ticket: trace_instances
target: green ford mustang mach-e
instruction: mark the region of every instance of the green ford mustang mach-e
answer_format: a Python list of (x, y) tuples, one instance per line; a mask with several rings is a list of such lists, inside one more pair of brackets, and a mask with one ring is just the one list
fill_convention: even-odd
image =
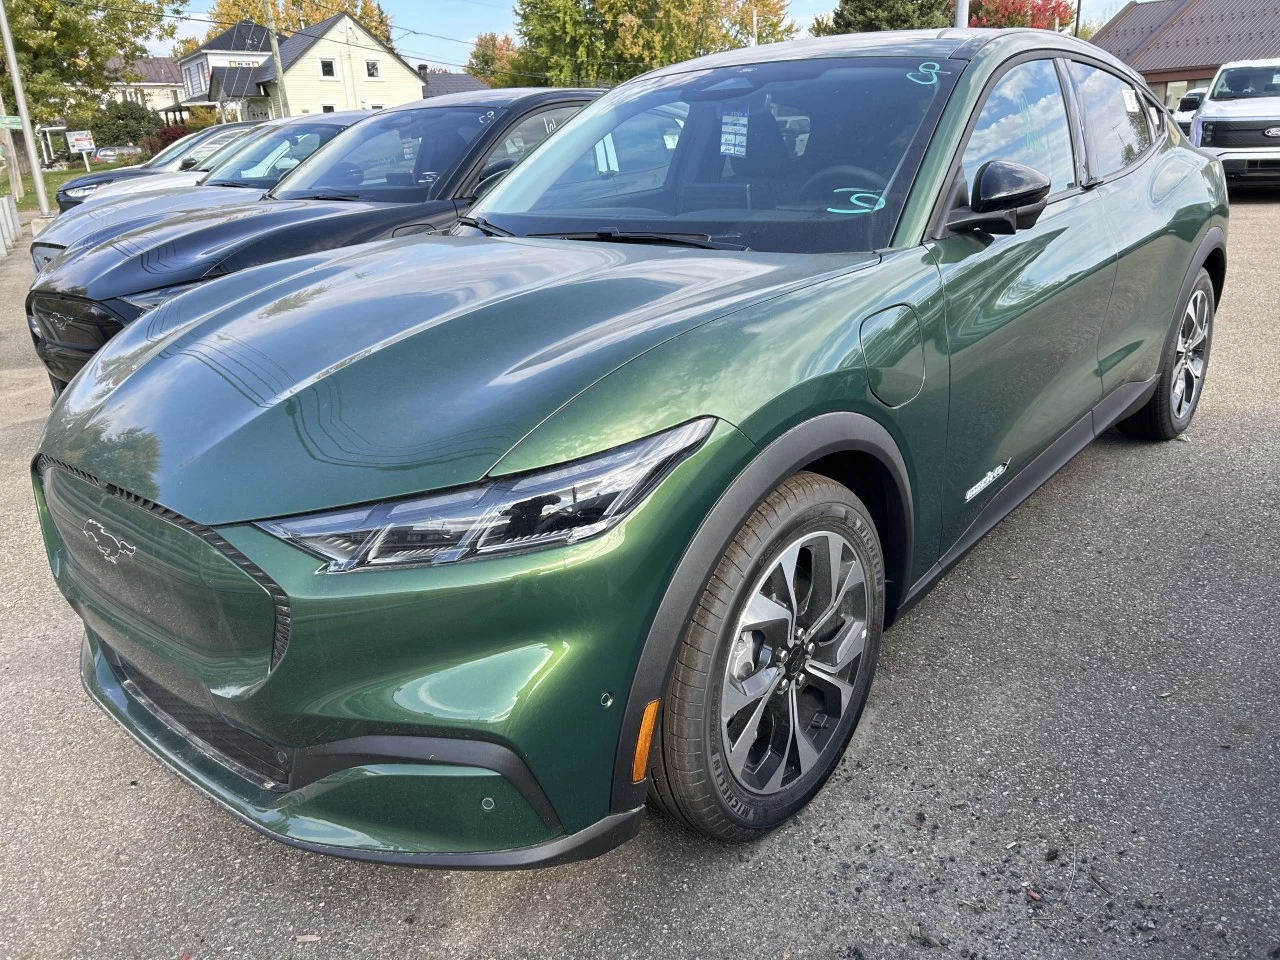
[(55, 405), (33, 471), (46, 545), (57, 583), (86, 625), (82, 673), (89, 694), (151, 752), (234, 814), (272, 836), (308, 849), (407, 864), (478, 867), (547, 864), (598, 854), (636, 833), (646, 796), (675, 819), (717, 838), (748, 839), (794, 815), (822, 787), (849, 741), (867, 697), (882, 634), (997, 521), (1110, 424), (1141, 440), (1170, 439), (1186, 428), (1201, 397), (1225, 268), (1226, 195), (1220, 164), (1192, 149), (1140, 79), (1096, 49), (1045, 31), (941, 31), (828, 38), (740, 50), (656, 71), (620, 86), (575, 117), (487, 194), (451, 236), (392, 240), (276, 262), (203, 284), (140, 317), (94, 358)]

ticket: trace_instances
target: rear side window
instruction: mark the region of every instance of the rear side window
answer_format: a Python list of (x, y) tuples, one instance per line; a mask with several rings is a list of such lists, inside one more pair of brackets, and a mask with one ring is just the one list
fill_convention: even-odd
[(977, 171), (988, 161), (1001, 160), (1019, 163), (1037, 170), (1050, 178), (1053, 193), (1076, 186), (1076, 178), (1071, 138), (1065, 104), (1056, 69), (1052, 60), (1034, 60), (1014, 66), (993, 87), (983, 107), (962, 158), (962, 169), (970, 195)]
[(1107, 72), (1085, 64), (1071, 61), (1069, 68), (1083, 111), (1091, 157), (1092, 173), (1095, 177), (1104, 177), (1121, 169), (1138, 159), (1154, 142), (1142, 98), (1132, 85)]

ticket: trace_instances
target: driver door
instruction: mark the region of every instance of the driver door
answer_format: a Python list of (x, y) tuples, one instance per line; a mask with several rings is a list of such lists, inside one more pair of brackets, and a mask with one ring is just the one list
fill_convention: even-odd
[(942, 552), (962, 541), (962, 549), (986, 528), (974, 522), (1001, 488), (1051, 443), (1089, 413), (1101, 398), (1096, 346), (1114, 283), (1116, 251), (1097, 196), (1081, 188), (1082, 165), (1077, 163), (1071, 116), (1058, 67), (1054, 59), (1029, 59), (1008, 67), (989, 89), (963, 148), (960, 172), (970, 193), (977, 170), (987, 161), (999, 159), (1025, 164), (1048, 176), (1052, 185), (1048, 205), (1035, 225), (1009, 236), (970, 232), (939, 236), (931, 245), (944, 283), (951, 380), (950, 410), (944, 488)]

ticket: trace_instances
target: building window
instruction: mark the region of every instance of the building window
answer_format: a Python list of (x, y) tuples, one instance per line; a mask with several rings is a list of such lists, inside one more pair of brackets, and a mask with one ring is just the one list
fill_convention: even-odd
[(376, 60), (365, 60), (367, 78), (374, 79), (380, 79), (380, 61)]
[(322, 104), (321, 109), (323, 113), (331, 113), (335, 112), (335, 105), (331, 104)]
[(335, 60), (322, 58), (320, 61), (320, 71), (322, 78), (336, 78)]

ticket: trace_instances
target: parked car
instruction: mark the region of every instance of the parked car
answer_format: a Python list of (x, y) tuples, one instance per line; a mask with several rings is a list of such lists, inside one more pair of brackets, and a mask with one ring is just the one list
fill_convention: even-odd
[[(452, 867), (532, 866), (596, 855), (636, 833), (646, 798), (710, 837), (750, 840), (799, 812), (834, 771), (865, 705), (884, 628), (899, 619), (997, 522), (1112, 423), (1145, 440), (1171, 439), (1187, 428), (1201, 399), (1226, 264), (1227, 194), (1220, 164), (1188, 146), (1139, 75), (1095, 47), (1048, 31), (937, 30), (824, 38), (751, 47), (665, 68), (620, 85), (585, 110), (481, 199), (449, 236), (398, 238), (267, 263), (164, 300), (99, 353), (53, 407), (34, 468), (41, 523), (57, 582), (87, 626), (80, 665), (88, 693), (150, 751), (230, 812), (268, 835), (306, 849), (392, 863)], [(374, 187), (353, 159), (335, 157), (281, 186), (353, 199), (422, 181), (394, 164)], [(802, 153), (783, 128), (799, 116), (810, 120)], [(372, 144), (372, 119), (343, 134)]]
[(1202, 103), (1208, 91), (1208, 87), (1199, 87), (1187, 91), (1178, 101), (1177, 110), (1172, 113), (1175, 121), (1184, 134), (1190, 135), (1192, 119)]
[[(448, 95), (380, 111), (340, 134), (286, 176), (261, 199), (174, 212), (162, 219), (146, 218), (124, 230), (115, 218), (105, 228), (80, 233), (66, 246), (59, 246), (56, 232), (32, 246), (38, 274), (27, 301), (28, 319), (36, 349), (49, 371), (56, 394), (102, 343), (139, 315), (196, 283), (262, 263), (389, 236), (448, 229), (485, 179), (497, 176), (599, 93), (563, 88), (529, 90), (507, 89)], [(140, 216), (137, 206), (124, 215)]]
[(317, 149), (353, 123), (372, 114), (370, 110), (297, 116), (266, 121), (188, 169), (154, 177), (130, 180), (108, 185), (88, 198), (83, 206), (99, 207), (141, 194), (154, 195), (159, 191), (186, 190), (198, 185), (237, 186), (264, 192), (274, 186), (280, 178)]
[(141, 156), (144, 151), (137, 145), (123, 145), (121, 146), (108, 146), (97, 148), (90, 159), (95, 163), (113, 163), (125, 158)]
[(1268, 60), (1245, 61), (1223, 64), (1210, 84), (1208, 95), (1193, 119), (1191, 135), (1192, 142), (1220, 160), (1230, 184), (1280, 186), (1280, 57)]
[(184, 161), (191, 160), (197, 162), (243, 132), (246, 128), (255, 126), (256, 122), (237, 122), (213, 126), (197, 131), (170, 144), (149, 160), (141, 164), (93, 172), (67, 181), (58, 188), (55, 198), (60, 211), (64, 212), (79, 204), (96, 191), (107, 184), (130, 178), (151, 176), (178, 170)]

